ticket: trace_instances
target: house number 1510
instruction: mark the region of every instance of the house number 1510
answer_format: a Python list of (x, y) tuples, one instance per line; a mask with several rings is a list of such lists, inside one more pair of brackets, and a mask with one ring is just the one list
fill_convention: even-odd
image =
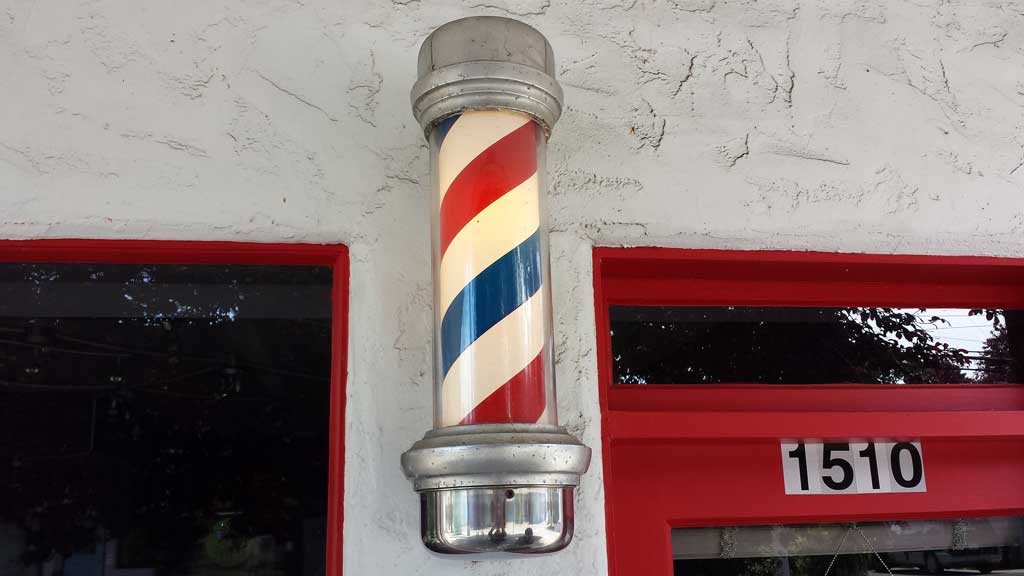
[(923, 492), (926, 488), (923, 456), (920, 441), (821, 442), (815, 441), (781, 442), (782, 468), (786, 494), (833, 494), (856, 493)]

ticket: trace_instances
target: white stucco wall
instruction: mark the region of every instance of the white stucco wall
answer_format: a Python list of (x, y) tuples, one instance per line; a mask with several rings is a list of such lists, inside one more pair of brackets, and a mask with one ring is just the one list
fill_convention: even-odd
[(159, 2), (120, 0), (0, 0), (0, 238), (99, 237), (347, 243), (352, 253), (350, 375), (348, 393), (344, 560), (346, 574), (606, 574), (600, 450), (579, 492), (577, 538), (569, 550), (549, 557), (483, 561), (430, 555), (419, 543), (417, 501), (398, 467), (398, 455), (430, 426), (430, 278), (428, 244), (427, 149), (407, 103), (419, 43), (432, 29), (453, 18), (478, 14), (514, 15), (540, 28), (554, 45), (568, 106), (550, 145), (550, 197), (560, 417), (592, 447), (600, 448), (589, 250), (593, 244), (1000, 255), (1024, 256), (1024, 6), (1022, 0), (406, 0), (218, 0)]

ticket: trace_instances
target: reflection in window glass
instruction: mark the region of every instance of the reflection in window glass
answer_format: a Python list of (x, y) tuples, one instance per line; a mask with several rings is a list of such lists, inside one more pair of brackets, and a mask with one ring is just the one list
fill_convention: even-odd
[(723, 383), (802, 384), (858, 383), (875, 384), (985, 383), (1019, 383), (1024, 381), (1024, 310), (951, 309), (740, 307), (642, 307), (612, 306), (610, 312), (614, 381), (619, 384), (714, 384)]
[(1024, 540), (1024, 521), (1016, 516), (978, 519), (883, 522), (848, 524), (794, 525), (677, 529), (671, 532), (675, 576), (878, 576), (888, 574), (971, 574), (995, 572), (1003, 574), (1024, 574), (1022, 547)]
[(327, 487), (331, 269), (324, 267), (71, 265), (0, 264), (0, 574), (11, 576), (319, 575), (324, 573)]

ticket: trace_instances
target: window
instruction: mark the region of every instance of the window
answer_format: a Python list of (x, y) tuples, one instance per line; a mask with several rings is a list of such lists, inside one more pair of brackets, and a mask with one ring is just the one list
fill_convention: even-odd
[(840, 524), (753, 526), (675, 529), (671, 532), (675, 574), (704, 576), (762, 575), (819, 576), (870, 576), (889, 573), (918, 574), (920, 569), (929, 574), (938, 574), (950, 568), (962, 574), (983, 573), (999, 570), (1001, 574), (1024, 574), (1022, 547), (1024, 540), (1024, 521), (1019, 516), (950, 520), (871, 522)]
[[(1018, 569), (1020, 536), (1018, 516), (1024, 513), (1024, 498), (1013, 479), (1024, 473), (1024, 260), (989, 258), (858, 255), (808, 253), (599, 248), (594, 251), (595, 297), (609, 560), (611, 574), (796, 574), (815, 569), (824, 554), (835, 555), (842, 533), (853, 526), (877, 544), (878, 557), (906, 570), (932, 559), (947, 567)], [(779, 445), (805, 441), (854, 459), (855, 454), (834, 450), (872, 442), (889, 448), (919, 446), (927, 473), (927, 489), (873, 493), (853, 487), (833, 493), (787, 494)], [(973, 544), (950, 540), (885, 542), (881, 535), (907, 527), (931, 526), (949, 530), (1000, 525), (999, 541)], [(798, 538), (804, 545), (722, 553), (723, 534), (737, 539)], [(841, 550), (843, 570), (877, 570), (861, 549)]]
[(614, 384), (831, 384), (1003, 384), (1024, 382), (1024, 310), (940, 308), (707, 306), (611, 306), (609, 310)]
[(7, 574), (151, 576), (197, 574), (340, 575), (343, 360), (347, 262), (343, 247), (195, 243), (67, 242), (0, 243), (0, 298), (0, 572)]

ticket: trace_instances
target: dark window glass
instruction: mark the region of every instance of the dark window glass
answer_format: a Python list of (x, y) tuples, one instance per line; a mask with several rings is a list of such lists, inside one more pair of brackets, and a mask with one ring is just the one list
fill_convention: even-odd
[(1018, 517), (957, 520), (883, 522), (851, 524), (793, 525), (679, 529), (671, 531), (675, 576), (881, 576), (887, 574), (975, 574), (996, 571), (1001, 574), (1024, 574), (1022, 547), (1024, 543), (1024, 522)]
[(7, 576), (61, 576), (268, 575), (308, 576), (324, 574), (330, 377), (330, 267), (9, 264), (0, 266), (0, 574)]
[(620, 384), (717, 384), (721, 383), (808, 384), (858, 383), (875, 384), (979, 383), (1019, 383), (1024, 381), (1024, 310), (949, 309), (745, 307), (640, 307), (612, 306), (610, 311), (614, 382)]

